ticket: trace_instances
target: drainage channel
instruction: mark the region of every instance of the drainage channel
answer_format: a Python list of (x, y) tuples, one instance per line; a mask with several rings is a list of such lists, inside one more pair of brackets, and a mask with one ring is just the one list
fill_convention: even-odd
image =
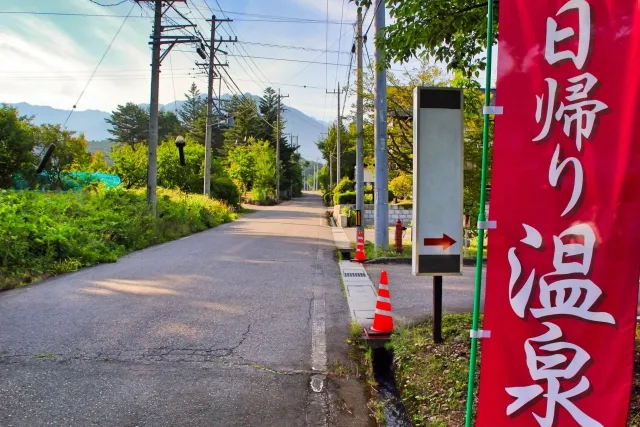
[(373, 356), (372, 360), (374, 377), (378, 385), (378, 389), (381, 400), (384, 406), (384, 412), (387, 427), (412, 427), (412, 423), (404, 405), (399, 396), (399, 392), (396, 385), (393, 367), (393, 352), (383, 347), (373, 349)]

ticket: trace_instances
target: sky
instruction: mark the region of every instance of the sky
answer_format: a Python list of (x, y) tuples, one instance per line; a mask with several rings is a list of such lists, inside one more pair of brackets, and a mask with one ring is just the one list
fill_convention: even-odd
[[(0, 5), (0, 102), (45, 105), (67, 110), (76, 104), (78, 110), (96, 109), (108, 112), (127, 102), (148, 105), (150, 97), (150, 71), (151, 53), (148, 40), (152, 29), (152, 11), (129, 0), (117, 6), (105, 7), (93, 3), (114, 4), (121, 0), (1, 0)], [(261, 95), (266, 86), (282, 90), (283, 103), (325, 122), (336, 121), (337, 95), (325, 93), (346, 85), (348, 79), (353, 84), (355, 61), (349, 68), (357, 7), (350, 0), (188, 0), (176, 6), (186, 17), (195, 22), (203, 35), (209, 36), (209, 24), (204, 20), (214, 13), (219, 18), (226, 16), (234, 22), (220, 24), (218, 38), (238, 37), (238, 43), (228, 43), (221, 46), (229, 55), (222, 55), (222, 63), (228, 62), (228, 71), (242, 92)], [(193, 63), (201, 60), (192, 45), (177, 45), (162, 63), (159, 103), (164, 104), (183, 99), (191, 83), (195, 82), (202, 93), (207, 93), (206, 77)], [(364, 31), (369, 30), (364, 63), (368, 64), (367, 54), (373, 55), (374, 28), (371, 24), (373, 10), (365, 14)], [(411, 69), (417, 65), (417, 60), (404, 65), (392, 64), (392, 70)], [(169, 15), (179, 23), (186, 23), (172, 11)], [(348, 112), (355, 101), (351, 96), (346, 101)], [(63, 14), (110, 15), (116, 16), (69, 16)], [(223, 84), (222, 93), (232, 93), (238, 89), (229, 90)], [(387, 9), (386, 16), (387, 24), (391, 22)]]
[[(0, 32), (0, 102), (22, 102), (68, 109), (77, 104), (77, 110), (95, 109), (109, 111), (126, 102), (149, 103), (151, 50), (148, 43), (152, 27), (151, 10), (139, 6), (128, 0), (119, 6), (103, 7), (86, 0), (2, 0), (0, 8)], [(336, 96), (325, 93), (347, 83), (357, 6), (347, 0), (196, 0), (188, 0), (186, 4), (177, 5), (180, 11), (198, 24), (201, 32), (209, 36), (208, 23), (202, 18), (212, 15), (210, 7), (219, 19), (223, 14), (235, 21), (219, 26), (218, 34), (224, 38), (237, 36), (240, 43), (231, 43), (221, 46), (230, 54), (221, 62), (228, 62), (228, 71), (242, 91), (260, 95), (266, 86), (271, 86), (290, 96), (282, 101), (320, 120), (332, 122), (336, 114)], [(206, 76), (195, 68), (194, 61), (200, 60), (192, 45), (178, 45), (162, 63), (160, 103), (169, 103), (182, 98), (193, 81), (197, 84), (201, 92), (206, 93)], [(72, 13), (115, 16), (73, 16), (6, 12)], [(122, 28), (84, 92), (89, 79), (122, 24)], [(369, 53), (373, 54), (373, 27), (369, 33)], [(306, 19), (312, 22), (280, 22), (289, 18)], [(373, 14), (370, 10), (364, 24), (366, 30)], [(113, 4), (120, 0), (95, 0), (104, 4)], [(288, 59), (289, 61), (265, 59), (259, 57)], [(303, 63), (294, 61), (314, 61), (320, 63)], [(232, 92), (223, 86), (223, 94)], [(283, 45), (289, 48), (264, 45)], [(347, 107), (354, 101), (348, 98)], [(132, 10), (129, 19), (123, 19)]]

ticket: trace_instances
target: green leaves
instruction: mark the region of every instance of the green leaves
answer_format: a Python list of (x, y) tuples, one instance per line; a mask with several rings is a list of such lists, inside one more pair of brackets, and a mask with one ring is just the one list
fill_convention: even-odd
[(147, 110), (131, 102), (129, 102), (124, 105), (118, 105), (116, 109), (112, 113), (110, 118), (104, 120), (112, 126), (108, 131), (114, 136), (110, 140), (132, 146), (139, 142), (142, 143), (148, 139), (149, 125), (149, 116)]
[[(466, 76), (471, 76), (478, 70), (483, 70), (485, 66), (484, 58), (478, 56), (486, 49), (487, 12), (488, 2), (480, 0), (387, 0), (386, 4), (395, 22), (387, 26), (376, 40), (384, 51), (386, 62), (405, 62), (414, 57), (423, 57), (432, 58), (445, 63), (450, 71), (462, 71)], [(362, 0), (359, 5), (375, 8), (376, 0)], [(497, 0), (495, 0), (495, 23), (499, 14)], [(497, 36), (497, 25), (493, 33)]]
[(31, 171), (35, 171), (37, 160), (33, 152), (35, 142), (33, 137), (34, 127), (31, 123), (31, 119), (23, 116), (19, 116), (18, 110), (3, 104), (0, 109), (0, 188), (9, 188), (12, 184), (12, 178), (16, 173), (23, 172), (23, 175)]

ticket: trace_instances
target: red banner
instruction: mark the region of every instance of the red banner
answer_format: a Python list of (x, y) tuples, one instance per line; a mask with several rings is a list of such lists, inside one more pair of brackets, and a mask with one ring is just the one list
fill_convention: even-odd
[(640, 268), (640, 32), (640, 2), (636, 0), (512, 0), (500, 2), (497, 105), (505, 107), (503, 115), (496, 115), (490, 219), (497, 221), (497, 229), (489, 232), (489, 258), (483, 330), (491, 331), (491, 338), (483, 339), (477, 427), (626, 426), (633, 373), (634, 342)]

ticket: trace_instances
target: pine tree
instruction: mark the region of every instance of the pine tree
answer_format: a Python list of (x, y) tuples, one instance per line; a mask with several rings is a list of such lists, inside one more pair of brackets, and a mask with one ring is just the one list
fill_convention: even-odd
[(251, 137), (258, 138), (260, 131), (260, 123), (263, 121), (258, 117), (256, 104), (253, 99), (245, 98), (238, 96), (233, 96), (225, 106), (225, 112), (233, 117), (234, 125), (225, 132), (224, 137), (224, 144), (226, 148), (237, 145), (246, 145)]
[(278, 100), (278, 95), (274, 89), (270, 87), (267, 87), (264, 92), (263, 96), (260, 100), (259, 106), (259, 110), (264, 120), (260, 122), (259, 139), (270, 141), (275, 147), (275, 130), (277, 118)]
[(111, 117), (104, 120), (113, 126), (108, 130), (114, 137), (109, 140), (133, 146), (137, 142), (142, 142), (148, 140), (149, 124), (149, 115), (147, 110), (133, 103), (129, 102), (124, 105), (118, 105), (115, 111), (113, 111)]
[(187, 134), (202, 143), (204, 143), (204, 137), (206, 129), (206, 99), (202, 97), (195, 83), (192, 84), (189, 90), (185, 95), (187, 99), (179, 111), (180, 118)]

